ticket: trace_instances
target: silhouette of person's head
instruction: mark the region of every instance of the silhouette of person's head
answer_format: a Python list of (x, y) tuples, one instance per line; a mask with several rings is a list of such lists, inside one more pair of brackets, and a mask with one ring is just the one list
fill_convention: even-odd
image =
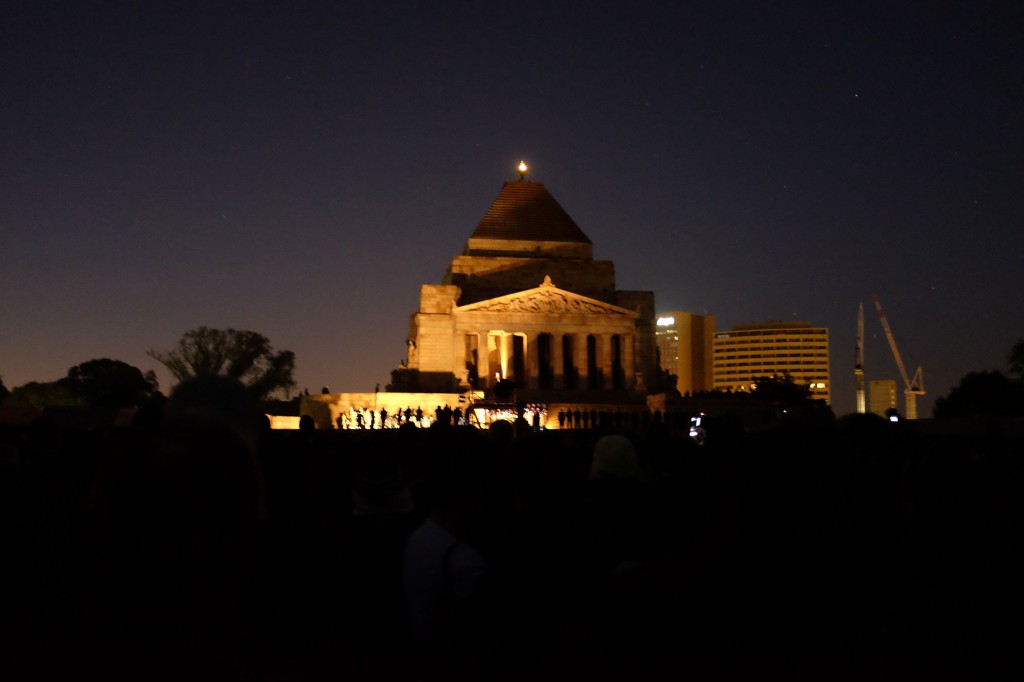
[(262, 521), (265, 514), (262, 477), (256, 449), (260, 425), (253, 401), (240, 381), (224, 377), (205, 376), (179, 384), (166, 405), (165, 421), (156, 431), (141, 433), (135, 449), (112, 461), (99, 484), (95, 506), (96, 539), (110, 592), (106, 599), (114, 624), (139, 637), (183, 636), (211, 641), (244, 635), (247, 619), (244, 600), (256, 577)]
[(611, 435), (600, 438), (595, 445), (590, 473), (590, 480), (605, 478), (634, 479), (639, 475), (639, 462), (633, 445), (627, 438), (617, 435)]
[(169, 424), (190, 423), (216, 424), (227, 429), (254, 451), (258, 442), (259, 428), (258, 414), (255, 403), (245, 386), (237, 379), (220, 375), (204, 375), (187, 380), (176, 387), (165, 406), (165, 419)]

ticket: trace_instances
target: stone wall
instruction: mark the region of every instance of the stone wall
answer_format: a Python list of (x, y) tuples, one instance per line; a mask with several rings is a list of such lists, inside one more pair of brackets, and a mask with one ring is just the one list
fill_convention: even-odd
[(652, 381), (660, 372), (657, 357), (655, 303), (653, 291), (616, 291), (616, 303), (621, 307), (638, 312), (635, 367), (637, 372), (641, 372), (644, 385)]
[(545, 241), (517, 239), (503, 239), (472, 237), (467, 242), (467, 251), (469, 255), (526, 254), (541, 254), (547, 258), (562, 256), (576, 258), (591, 259), (593, 254), (593, 245), (588, 242)]
[(614, 303), (615, 274), (613, 262), (576, 259), (555, 259), (512, 257), (458, 256), (452, 261), (448, 278), (450, 284), (458, 286), (462, 291), (457, 304), (464, 305), (538, 287), (548, 275), (554, 284), (560, 288), (603, 301)]
[(426, 284), (421, 286), (420, 303), (420, 313), (433, 314), (442, 314), (449, 313), (460, 297), (460, 288), (456, 286), (443, 284), (439, 285)]

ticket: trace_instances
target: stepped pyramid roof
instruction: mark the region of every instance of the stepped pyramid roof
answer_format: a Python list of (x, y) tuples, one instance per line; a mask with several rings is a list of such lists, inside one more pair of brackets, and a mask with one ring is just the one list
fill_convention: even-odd
[(541, 183), (521, 179), (505, 182), (501, 191), (473, 233), (470, 239), (486, 239), (528, 241), (572, 242), (591, 244), (591, 240), (586, 235)]

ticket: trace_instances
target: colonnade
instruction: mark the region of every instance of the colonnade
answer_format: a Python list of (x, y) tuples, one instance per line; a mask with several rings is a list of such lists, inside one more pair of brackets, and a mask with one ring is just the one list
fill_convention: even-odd
[(635, 370), (634, 333), (513, 332), (486, 330), (467, 333), (465, 337), (465, 359), (468, 381), (477, 388), (490, 387), (505, 377), (526, 388), (577, 389), (606, 389), (629, 388), (634, 384)]

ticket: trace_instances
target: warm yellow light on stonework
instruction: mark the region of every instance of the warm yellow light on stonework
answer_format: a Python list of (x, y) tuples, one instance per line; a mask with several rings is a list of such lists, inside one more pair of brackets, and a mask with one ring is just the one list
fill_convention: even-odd
[(519, 173), (523, 177), (527, 173), (528, 167), (524, 160), (521, 160), (517, 168)]

